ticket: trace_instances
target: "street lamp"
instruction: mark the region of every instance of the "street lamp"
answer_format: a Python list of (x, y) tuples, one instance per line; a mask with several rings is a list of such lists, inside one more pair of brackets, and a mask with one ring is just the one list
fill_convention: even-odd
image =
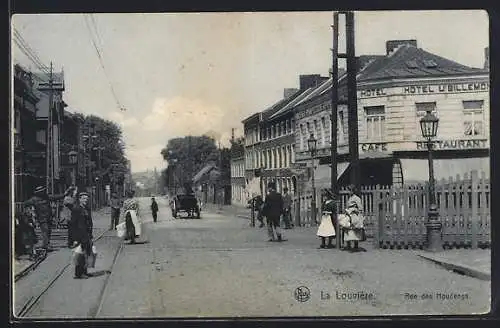
[(429, 173), (429, 202), (428, 219), (426, 223), (427, 235), (427, 251), (438, 251), (442, 250), (442, 246), (441, 233), (442, 225), (439, 219), (439, 215), (435, 198), (435, 186), (432, 151), (433, 145), (432, 139), (436, 137), (439, 121), (439, 119), (428, 110), (426, 114), (420, 121), (420, 124), (422, 135), (427, 140)]
[(68, 153), (69, 164), (72, 166), (72, 185), (75, 185), (76, 183), (76, 169), (78, 153), (75, 151), (73, 150)]
[(312, 209), (312, 213), (311, 213), (315, 223), (317, 222), (316, 209), (316, 199), (315, 178), (315, 165), (314, 161), (316, 153), (317, 145), (317, 141), (314, 137), (314, 134), (310, 134), (310, 138), (307, 141), (308, 145), (308, 149), (311, 154), (312, 168), (312, 200), (311, 205)]

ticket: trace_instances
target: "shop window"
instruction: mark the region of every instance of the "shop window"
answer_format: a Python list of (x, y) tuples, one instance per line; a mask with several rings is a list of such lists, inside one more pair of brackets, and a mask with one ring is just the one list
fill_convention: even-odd
[(365, 107), (366, 125), (366, 136), (367, 140), (374, 141), (383, 141), (385, 132), (385, 110), (384, 106), (372, 106), (368, 107)]
[(464, 132), (465, 136), (472, 136), (483, 135), (484, 131), (484, 125), (483, 101), (463, 101), (464, 113)]

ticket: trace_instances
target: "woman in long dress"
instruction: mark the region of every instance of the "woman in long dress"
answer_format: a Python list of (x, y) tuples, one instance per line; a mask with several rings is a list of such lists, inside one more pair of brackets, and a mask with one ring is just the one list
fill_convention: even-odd
[(135, 239), (141, 235), (141, 231), (140, 210), (139, 204), (137, 200), (132, 198), (132, 195), (127, 195), (130, 197), (124, 201), (123, 206), (122, 217), (125, 222), (126, 228), (126, 236), (125, 240), (129, 240), (131, 244), (135, 244)]
[[(328, 190), (325, 193), (326, 199), (322, 205), (322, 213), (321, 222), (319, 226), (317, 232), (317, 236), (321, 237), (321, 243), (320, 248), (334, 248), (334, 245), (332, 243), (333, 238), (336, 236), (333, 217), (336, 212), (335, 209), (335, 203), (331, 194)], [(328, 239), (328, 244), (326, 244), (326, 239)]]
[(346, 226), (344, 236), (344, 241), (347, 242), (347, 250), (356, 251), (360, 251), (359, 243), (362, 239), (362, 235), (364, 227), (363, 221), (362, 208), (362, 202), (360, 197), (359, 192), (355, 186), (351, 185), (349, 188), (350, 194), (350, 198), (348, 199), (346, 208), (345, 212), (346, 218), (349, 222)]

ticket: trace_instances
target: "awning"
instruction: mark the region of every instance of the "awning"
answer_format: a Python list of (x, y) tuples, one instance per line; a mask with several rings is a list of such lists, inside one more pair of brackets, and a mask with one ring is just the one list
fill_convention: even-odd
[[(490, 178), (490, 161), (489, 157), (478, 157), (476, 158), (465, 158), (443, 159), (434, 159), (433, 162), (434, 174), (435, 180), (448, 179), (452, 177), (454, 180), (458, 174), (463, 179), (464, 174), (468, 174), (470, 178), (471, 171), (477, 170), (480, 178), (483, 171), (486, 178)], [(428, 159), (400, 159), (404, 183), (425, 182), (429, 180)]]
[[(327, 164), (328, 165), (320, 165), (316, 168), (315, 173), (315, 184), (316, 188), (321, 189), (327, 189), (331, 187), (331, 166)], [(349, 162), (342, 162), (337, 164), (337, 180), (339, 179), (349, 166)]]

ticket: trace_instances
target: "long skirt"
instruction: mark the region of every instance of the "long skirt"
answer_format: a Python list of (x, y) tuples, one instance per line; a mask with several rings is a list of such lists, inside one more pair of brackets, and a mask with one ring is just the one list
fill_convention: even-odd
[(360, 230), (346, 229), (344, 235), (344, 241), (360, 241), (362, 238)]
[(317, 231), (317, 236), (322, 237), (332, 237), (336, 235), (335, 230), (335, 229), (332, 222), (331, 215), (327, 214), (326, 215), (322, 215), (320, 224)]

